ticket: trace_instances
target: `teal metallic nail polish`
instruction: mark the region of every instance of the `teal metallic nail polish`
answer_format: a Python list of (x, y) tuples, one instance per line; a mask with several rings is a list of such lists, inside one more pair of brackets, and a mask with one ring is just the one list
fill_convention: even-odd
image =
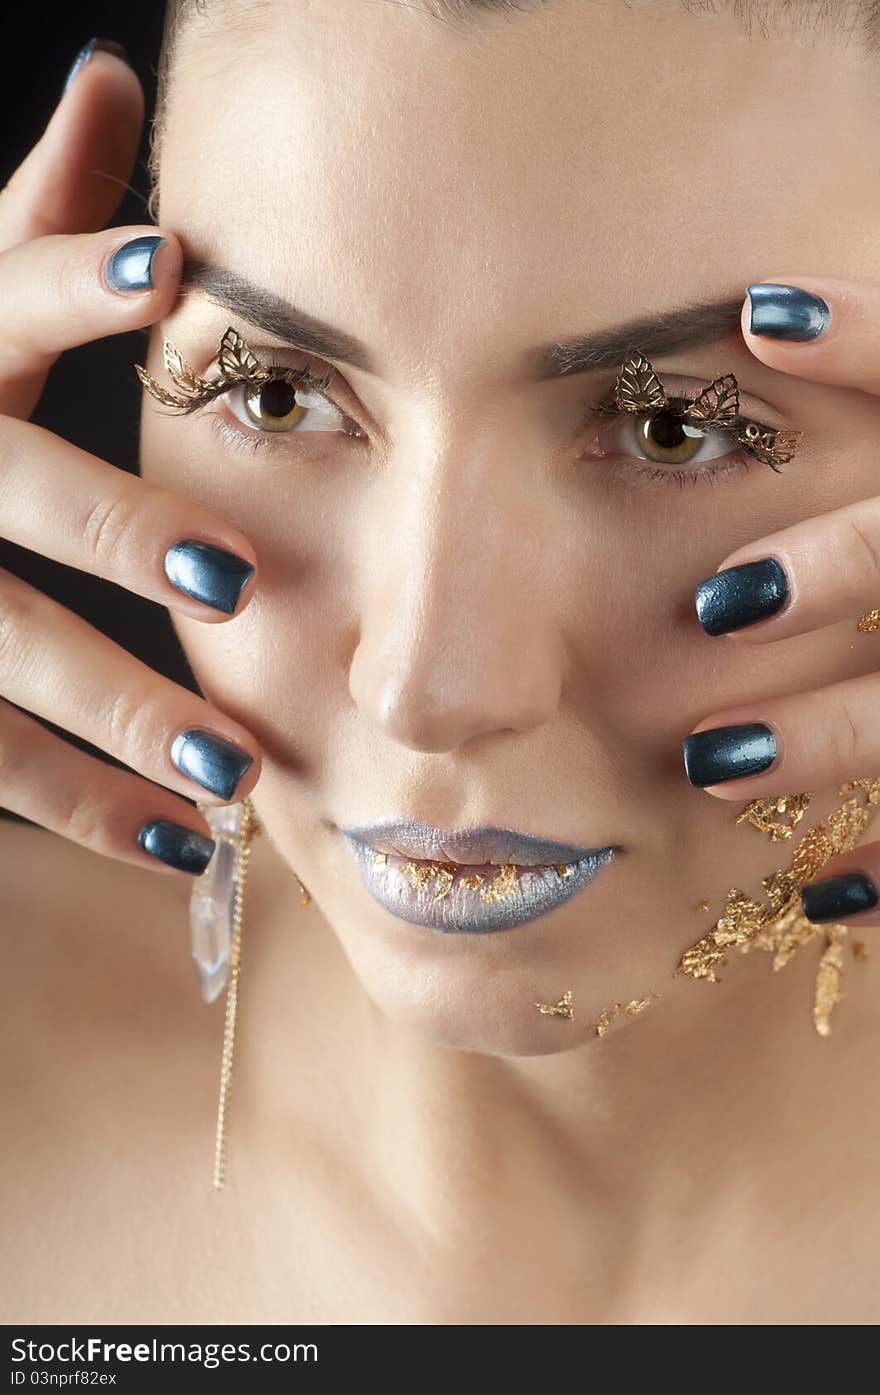
[(231, 799), (240, 780), (253, 763), (253, 757), (235, 744), (207, 730), (191, 729), (178, 734), (171, 747), (171, 759), (176, 768), (204, 788), (224, 799)]
[(143, 235), (128, 241), (113, 254), (106, 265), (105, 278), (110, 289), (118, 293), (129, 293), (153, 289), (152, 270), (153, 260), (159, 248), (165, 244), (166, 239), (159, 235)]
[(771, 616), (781, 609), (789, 595), (785, 570), (773, 557), (720, 570), (699, 584), (695, 591), (695, 605), (698, 618), (704, 630), (711, 635), (721, 635)]
[(750, 304), (750, 333), (792, 341), (814, 340), (824, 332), (830, 320), (830, 308), (823, 298), (796, 287), (771, 283), (755, 283), (746, 288)]
[(138, 845), (146, 852), (176, 869), (196, 875), (204, 871), (214, 851), (216, 844), (214, 840), (186, 826), (179, 825), (167, 819), (157, 819), (149, 822), (142, 827), (138, 835)]
[(776, 738), (770, 727), (761, 723), (747, 723), (703, 730), (688, 736), (683, 743), (685, 771), (691, 784), (702, 787), (762, 772), (772, 765), (777, 755)]
[(62, 91), (62, 96), (66, 93), (71, 83), (80, 70), (96, 51), (106, 51), (114, 54), (127, 63), (128, 59), (126, 51), (120, 43), (111, 39), (94, 36), (84, 44), (77, 54), (68, 72)]
[(873, 908), (877, 905), (880, 898), (876, 885), (866, 874), (854, 872), (825, 878), (804, 886), (801, 893), (802, 907), (808, 920), (819, 923), (838, 920), (844, 917)]
[(241, 593), (254, 571), (254, 566), (231, 552), (197, 540), (185, 539), (173, 545), (166, 554), (165, 569), (169, 581), (182, 592), (228, 614), (233, 614)]

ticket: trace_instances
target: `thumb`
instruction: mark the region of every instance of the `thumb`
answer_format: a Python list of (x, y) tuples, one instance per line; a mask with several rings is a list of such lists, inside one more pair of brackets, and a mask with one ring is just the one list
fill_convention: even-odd
[(96, 47), (103, 41), (95, 39), (73, 73), (44, 132), (0, 192), (0, 252), (44, 234), (98, 231), (106, 225), (122, 200), (138, 151), (144, 119), (144, 99), (140, 81), (130, 66), (117, 53)]

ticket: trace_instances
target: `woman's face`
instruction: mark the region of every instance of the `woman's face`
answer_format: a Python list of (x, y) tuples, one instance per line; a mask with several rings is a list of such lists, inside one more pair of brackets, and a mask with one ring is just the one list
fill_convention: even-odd
[[(751, 890), (788, 856), (736, 817), (742, 807), (688, 784), (681, 741), (704, 717), (733, 705), (835, 681), (874, 667), (870, 643), (853, 644), (853, 623), (754, 647), (706, 635), (696, 618), (693, 589), (743, 543), (875, 492), (878, 400), (771, 371), (747, 351), (736, 310), (713, 342), (655, 351), (646, 331), (637, 339), (670, 390), (690, 395), (728, 371), (738, 376), (742, 411), (769, 425), (803, 428), (806, 442), (779, 474), (715, 434), (681, 479), (667, 473), (625, 420), (583, 429), (584, 403), (608, 398), (623, 354), (597, 371), (556, 376), (541, 371), (541, 349), (708, 300), (740, 305), (747, 283), (811, 274), (876, 281), (880, 185), (873, 171), (876, 61), (826, 39), (748, 37), (728, 15), (686, 14), (680, 5), (557, 0), (507, 20), (483, 16), (459, 30), (402, 5), (352, 0), (275, 0), (236, 19), (219, 0), (185, 32), (173, 76), (161, 163), (160, 218), (194, 257), (222, 268), (357, 342), (362, 359), (304, 352), (258, 326), (251, 313), (193, 290), (154, 331), (148, 368), (160, 379), (164, 335), (203, 373), (231, 323), (263, 362), (336, 370), (326, 398), (307, 397), (292, 429), (261, 434), (237, 392), (190, 416), (165, 415), (144, 399), (142, 474), (204, 503), (251, 538), (260, 564), (256, 596), (238, 618), (218, 626), (173, 618), (203, 693), (254, 733), (263, 751), (255, 802), (272, 843), (307, 885), (374, 1001), (438, 1041), (485, 1051), (533, 1055), (579, 1044), (603, 1007), (649, 994), (703, 991), (671, 976), (683, 950), (713, 924), (729, 886)], [(394, 916), (367, 891), (343, 828), (409, 817), (448, 828), (494, 825), (616, 854), (591, 883), (549, 912), (501, 933), (444, 933)], [(533, 1003), (558, 999), (571, 990), (578, 1012), (565, 1033)], [(812, 792), (817, 817), (837, 803), (836, 790)], [(709, 479), (697, 471), (740, 461)]]

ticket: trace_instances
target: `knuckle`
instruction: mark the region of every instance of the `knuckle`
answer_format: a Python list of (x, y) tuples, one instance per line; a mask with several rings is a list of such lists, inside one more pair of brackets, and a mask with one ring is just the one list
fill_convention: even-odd
[(152, 725), (153, 711), (143, 694), (134, 689), (125, 687), (115, 693), (103, 714), (103, 721), (110, 749), (119, 752), (124, 750), (133, 753), (145, 749), (144, 734), (147, 726)]
[(98, 797), (95, 790), (87, 783), (70, 789), (67, 798), (62, 800), (53, 822), (62, 835), (77, 843), (98, 851), (102, 850), (106, 840), (107, 818), (103, 800)]
[(14, 739), (11, 731), (7, 732), (0, 726), (0, 776), (6, 789), (11, 788), (14, 779), (21, 767), (23, 753), (21, 741)]
[(89, 559), (99, 568), (111, 567), (126, 548), (128, 541), (137, 528), (138, 511), (132, 499), (125, 493), (112, 498), (98, 498), (89, 510), (82, 527), (82, 539)]
[(880, 553), (876, 542), (871, 536), (870, 531), (863, 527), (858, 518), (854, 514), (849, 521), (852, 532), (856, 540), (856, 548), (867, 561), (867, 586), (874, 587), (880, 586)]
[(77, 314), (81, 314), (84, 308), (84, 294), (86, 290), (82, 254), (76, 239), (62, 238), (53, 239), (58, 245), (52, 271), (52, 293), (57, 311), (66, 319)]
[(22, 669), (33, 646), (33, 635), (35, 627), (36, 609), (33, 596), (27, 586), (5, 584), (0, 576), (0, 675), (6, 678)]
[(865, 756), (862, 739), (856, 722), (846, 700), (839, 698), (834, 716), (833, 725), (836, 762), (840, 769), (861, 769)]

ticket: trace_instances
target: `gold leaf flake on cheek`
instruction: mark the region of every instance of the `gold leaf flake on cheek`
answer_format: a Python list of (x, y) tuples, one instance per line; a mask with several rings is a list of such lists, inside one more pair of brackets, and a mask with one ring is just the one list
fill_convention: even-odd
[(854, 957), (861, 960), (867, 960), (870, 956), (869, 946), (863, 941), (859, 940), (853, 940), (851, 946)]
[(826, 945), (820, 961), (816, 980), (813, 1016), (816, 1029), (820, 1035), (829, 1036), (831, 1029), (829, 1020), (832, 1009), (844, 996), (841, 984), (843, 975), (843, 943), (847, 933), (846, 927), (839, 925), (826, 926)]
[(762, 906), (747, 897), (745, 893), (732, 887), (727, 894), (723, 911), (713, 927), (694, 944), (683, 952), (676, 971), (697, 978), (705, 978), (713, 982), (720, 982), (715, 972), (716, 967), (726, 962), (726, 951), (733, 945), (744, 943), (761, 929)]
[(864, 633), (871, 633), (880, 629), (880, 610), (875, 608), (862, 615), (857, 622), (857, 631)]
[[(745, 821), (752, 823), (758, 830), (768, 833), (772, 842), (790, 838), (794, 827), (801, 819), (811, 798), (810, 792), (793, 795), (784, 795), (754, 799), (746, 805), (735, 821), (738, 824)], [(783, 822), (784, 817), (789, 819), (788, 823)]]
[(569, 1020), (574, 1019), (572, 990), (566, 990), (562, 998), (553, 1004), (549, 1004), (535, 1001), (534, 1006), (543, 1014), (563, 1017)]
[(590, 1024), (592, 1031), (598, 1036), (605, 1036), (612, 1022), (622, 1014), (631, 1017), (638, 1015), (660, 998), (660, 994), (653, 992), (642, 998), (632, 1000), (626, 1004), (617, 1002), (610, 1008), (603, 1010), (595, 1021)]
[(845, 783), (840, 787), (839, 796), (861, 788), (866, 791), (866, 801), (868, 805), (875, 805), (880, 804), (880, 778), (863, 777)]
[[(785, 966), (799, 948), (817, 938), (824, 938), (824, 948), (817, 971), (813, 1019), (817, 1033), (829, 1036), (831, 1010), (842, 998), (843, 944), (847, 931), (844, 925), (817, 925), (806, 918), (800, 897), (801, 888), (835, 855), (852, 849), (870, 822), (869, 806), (880, 804), (880, 777), (866, 777), (842, 783), (837, 796), (844, 801), (816, 824), (805, 829), (788, 865), (762, 879), (768, 904), (759, 903), (737, 887), (728, 889), (722, 913), (712, 927), (682, 954), (675, 972), (720, 983), (716, 970), (732, 947), (745, 954), (757, 948), (772, 954), (774, 972)], [(801, 794), (750, 801), (735, 822), (749, 821), (774, 842), (791, 837), (792, 828), (802, 817), (811, 795)], [(865, 795), (863, 805), (853, 790)]]

